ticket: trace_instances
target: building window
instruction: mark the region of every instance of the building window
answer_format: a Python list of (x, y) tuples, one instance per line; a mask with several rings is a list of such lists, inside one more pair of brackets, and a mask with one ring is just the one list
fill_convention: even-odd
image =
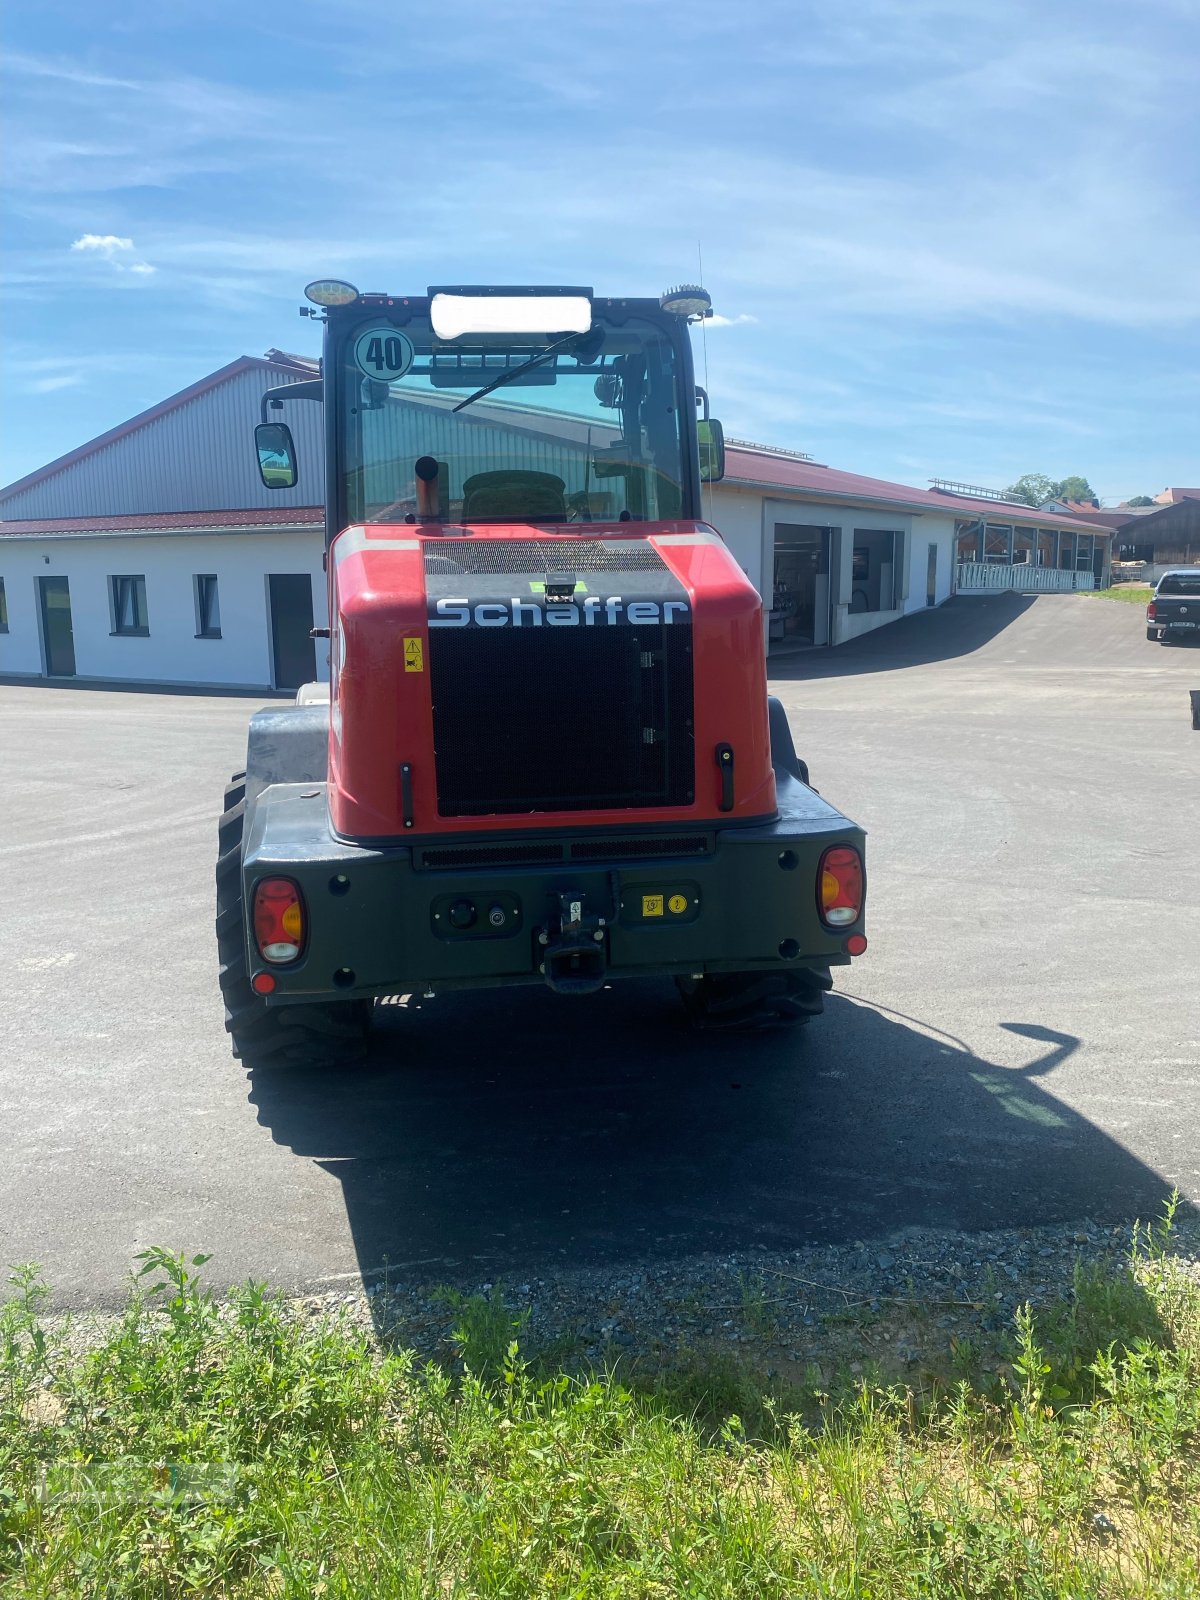
[(199, 574), (194, 576), (194, 592), (196, 615), (196, 638), (220, 639), (221, 635), (221, 626), (217, 575)]
[(853, 536), (849, 613), (879, 612), (898, 609), (902, 606), (904, 534), (900, 531), (854, 529)]
[(149, 632), (146, 600), (145, 579), (143, 575), (114, 575), (109, 578), (113, 625), (112, 632), (117, 635), (146, 636)]
[(988, 524), (986, 528), (984, 556), (985, 563), (1010, 565), (1010, 542), (1014, 533), (1010, 526)]
[(8, 632), (9, 628), (6, 595), (4, 579), (0, 576), (0, 632)]
[(979, 522), (964, 523), (959, 521), (956, 525), (957, 545), (957, 561), (962, 562), (978, 562), (981, 557), (982, 527)]

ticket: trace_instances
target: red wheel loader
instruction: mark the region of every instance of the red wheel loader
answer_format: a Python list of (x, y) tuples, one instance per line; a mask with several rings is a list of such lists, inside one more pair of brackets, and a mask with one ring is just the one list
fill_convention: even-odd
[(688, 324), (710, 314), (707, 293), (687, 286), (658, 298), (600, 298), (584, 287), (433, 286), (422, 295), (367, 294), (328, 279), (305, 291), (325, 331), (320, 377), (266, 391), (255, 444), (266, 485), (294, 487), (302, 470), (287, 417), (302, 406), (322, 407), (327, 544), (329, 681), (251, 719), (246, 765), (227, 790), (217, 868), (217, 932), (228, 1029), (238, 1057), (333, 1064), (362, 1054), (377, 996), (539, 983), (565, 995), (585, 995), (624, 977), (673, 976), (695, 1024), (719, 1029), (805, 1022), (821, 1011), (833, 968), (864, 952), (864, 833), (812, 789), (779, 702), (768, 699), (761, 599), (701, 510), (702, 485), (723, 475), (724, 439), (694, 378)]

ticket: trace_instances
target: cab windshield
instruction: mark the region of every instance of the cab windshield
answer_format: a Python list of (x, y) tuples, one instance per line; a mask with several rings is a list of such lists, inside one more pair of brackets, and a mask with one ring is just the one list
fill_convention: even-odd
[(339, 396), (348, 522), (391, 522), (433, 516), (447, 521), (556, 523), (672, 519), (683, 514), (685, 472), (676, 354), (667, 331), (647, 318), (631, 316), (618, 323), (605, 320), (598, 310), (591, 331), (567, 339), (561, 333), (477, 335), (441, 341), (425, 316), (394, 324), (382, 316), (368, 318), (347, 331), (340, 360)]

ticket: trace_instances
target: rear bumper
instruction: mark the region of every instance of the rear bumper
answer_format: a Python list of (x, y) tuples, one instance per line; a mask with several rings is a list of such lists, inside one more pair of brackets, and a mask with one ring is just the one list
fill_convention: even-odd
[[(274, 785), (260, 794), (249, 819), (244, 866), (247, 905), (260, 878), (282, 875), (298, 882), (306, 903), (306, 942), (302, 958), (288, 967), (270, 967), (249, 947), (250, 971), (270, 970), (277, 986), (268, 1003), (355, 998), (409, 991), (463, 989), (550, 981), (554, 987), (573, 970), (587, 975), (582, 989), (616, 977), (847, 965), (846, 938), (863, 932), (862, 920), (834, 932), (824, 927), (817, 911), (817, 867), (824, 849), (843, 842), (863, 851), (864, 832), (801, 783), (779, 773), (779, 815), (773, 822), (733, 828), (702, 826), (682, 842), (676, 827), (663, 837), (663, 849), (686, 844), (688, 853), (637, 855), (656, 847), (653, 835), (540, 834), (523, 840), (484, 834), (477, 843), (512, 860), (472, 861), (471, 841), (456, 838), (446, 855), (418, 844), (369, 849), (339, 841), (330, 831), (323, 785)], [(521, 849), (550, 840), (563, 847), (554, 861), (518, 860)], [(474, 907), (474, 922), (462, 927), (463, 906)], [(571, 949), (587, 956), (568, 960)]]

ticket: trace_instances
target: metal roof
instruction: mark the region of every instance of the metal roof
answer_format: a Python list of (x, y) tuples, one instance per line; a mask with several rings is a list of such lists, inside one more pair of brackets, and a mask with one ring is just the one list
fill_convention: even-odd
[(276, 359), (266, 359), (242, 356), (193, 384), (31, 473), (0, 489), (0, 504), (37, 485), (91, 455), (105, 448), (246, 371), (264, 370), (285, 377), (309, 371), (307, 365), (286, 357), (280, 352), (271, 352)]
[(1106, 534), (1111, 530), (1075, 517), (1044, 513), (1015, 503), (971, 498), (938, 490), (926, 490), (847, 472), (810, 462), (782, 457), (772, 450), (740, 446), (727, 448), (725, 482), (744, 487), (787, 490), (842, 504), (878, 505), (922, 513), (943, 512), (986, 519), (1001, 525), (1035, 526)]
[[(190, 428), (181, 433), (172, 459), (155, 465), (146, 456), (148, 441), (193, 401), (226, 384), (238, 390), (253, 378), (256, 389), (271, 378), (294, 379), (311, 376), (315, 362), (273, 348), (265, 358), (241, 357), (108, 432), (0, 490), (0, 508), (15, 499), (26, 502), (13, 509), (42, 511), (42, 515), (0, 523), (1, 533), (149, 531), (203, 527), (248, 528), (294, 524), (312, 508), (295, 505), (247, 508), (245, 499), (258, 497), (259, 485), (249, 483), (249, 455), (224, 437), (227, 418), (212, 418), (210, 448), (197, 449)], [(730, 440), (726, 455), (726, 482), (733, 486), (780, 491), (843, 504), (884, 507), (919, 513), (944, 512), (999, 522), (1108, 533), (1102, 523), (937, 489), (923, 489), (843, 471), (772, 447)], [(94, 482), (90, 464), (79, 482), (79, 465), (136, 434), (139, 460)], [(318, 418), (306, 408), (296, 424), (307, 437), (298, 441), (305, 459), (320, 462), (322, 451)], [(143, 504), (96, 518), (78, 514), (92, 497), (127, 499), (134, 492)], [(158, 513), (144, 510), (144, 503), (185, 489), (193, 502), (186, 510)], [(195, 502), (206, 486), (221, 485), (228, 503), (216, 511), (203, 511)], [(71, 478), (48, 496), (28, 492), (66, 472)], [(283, 491), (299, 500), (302, 491)]]
[(267, 528), (323, 528), (324, 507), (291, 508), (149, 514), (87, 518), (32, 519), (0, 521), (0, 538), (40, 535), (44, 537), (67, 536), (138, 534), (158, 532), (252, 532)]

